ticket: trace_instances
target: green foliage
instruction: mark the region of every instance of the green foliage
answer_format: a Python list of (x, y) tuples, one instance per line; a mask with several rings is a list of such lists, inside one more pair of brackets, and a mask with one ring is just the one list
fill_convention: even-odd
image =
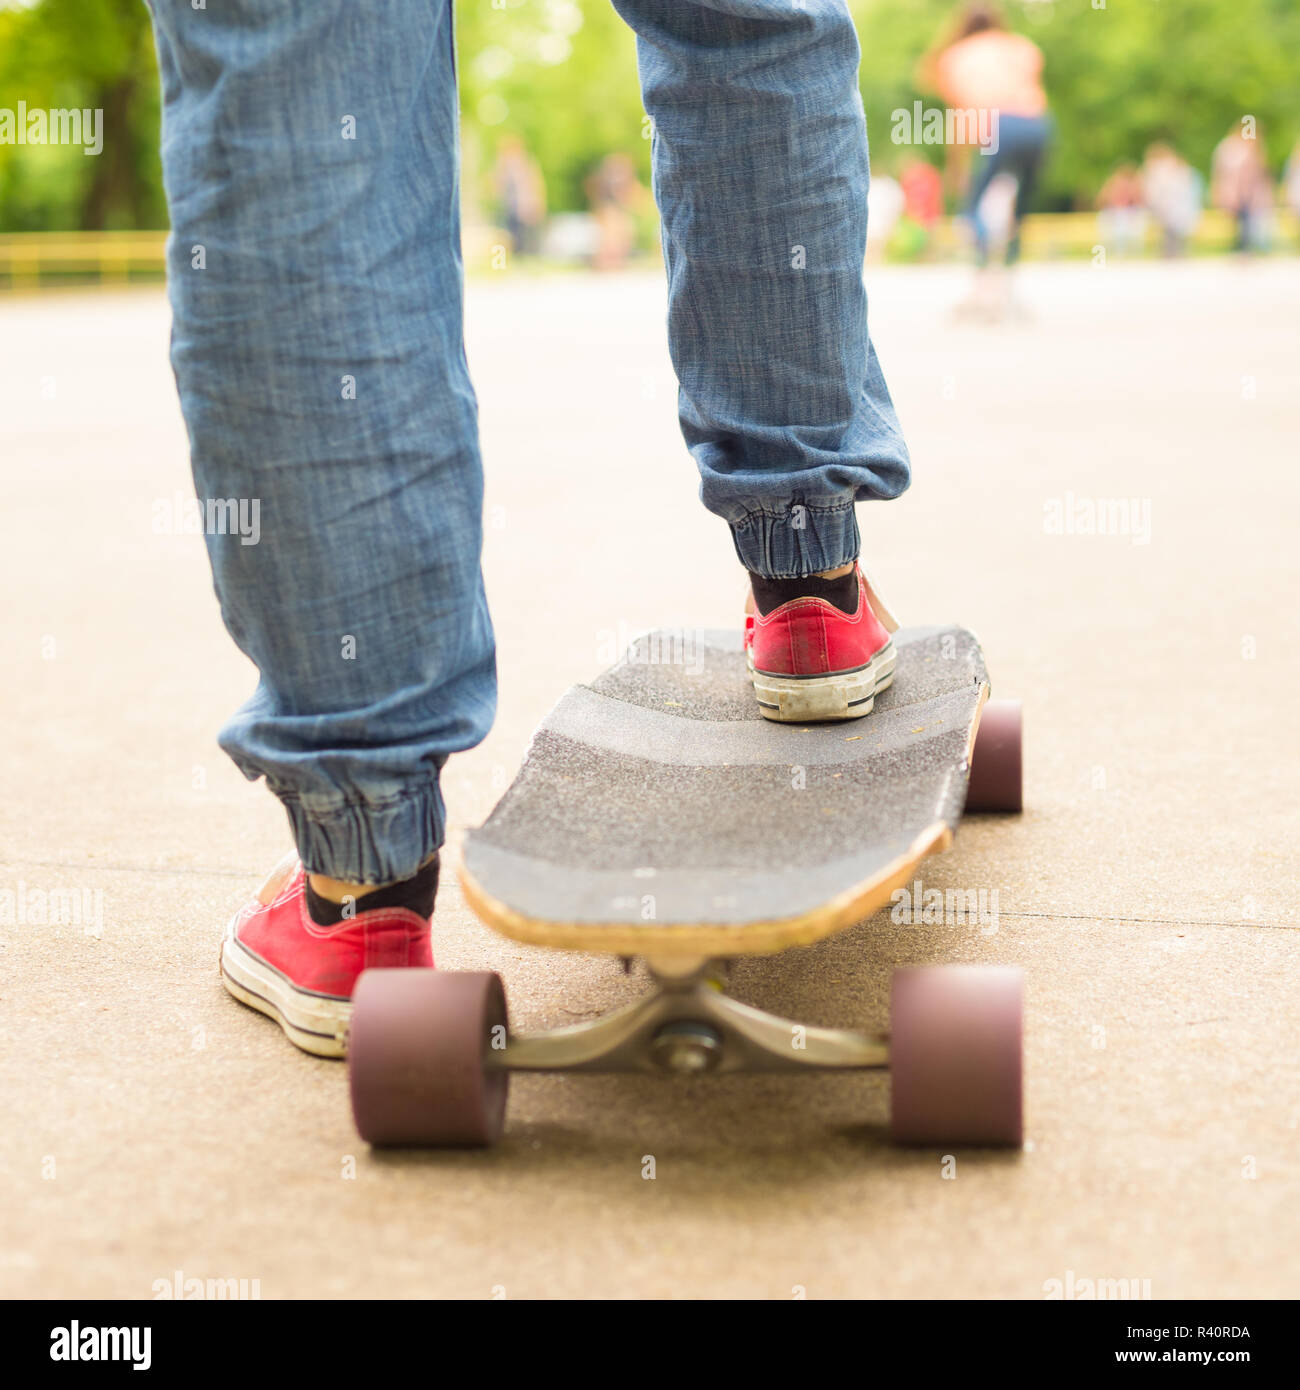
[(459, 43), (462, 122), (467, 139), (466, 172), (481, 178), (491, 166), (499, 140), (506, 133), (518, 135), (543, 168), (550, 210), (585, 208), (584, 180), (603, 156), (618, 149), (636, 157), (643, 181), (649, 180), (649, 139), (645, 138), (633, 36), (607, 0), (459, 0), (456, 7)]
[(40, 0), (0, 9), (0, 106), (14, 110), (22, 100), (30, 108), (84, 108), (104, 110), (104, 146), (99, 156), (87, 157), (79, 147), (0, 145), (0, 230), (157, 227), (166, 224), (158, 152), (158, 91), (149, 15), (141, 0)]
[[(1104, 0), (1005, 0), (1010, 25), (1039, 42), (1058, 136), (1038, 201), (1043, 208), (1087, 204), (1116, 162), (1140, 158), (1151, 139), (1167, 139), (1204, 171), (1215, 144), (1244, 114), (1254, 116), (1275, 172), (1300, 136), (1300, 5), (1294, 0)], [(165, 226), (157, 148), (158, 96), (147, 10), (141, 0), (0, 0), (0, 105), (103, 107), (105, 152), (92, 160), (73, 148), (0, 145), (0, 229)], [(629, 151), (648, 181), (649, 153), (636, 74), (634, 40), (607, 0), (457, 0), (467, 202), (493, 209), (489, 174), (501, 136), (516, 133), (542, 164), (552, 211), (585, 207), (584, 178), (607, 152)], [(877, 169), (894, 165), (898, 153), (889, 141), (892, 110), (934, 97), (918, 84), (918, 61), (949, 31), (955, 10), (950, 0), (849, 0), (859, 23), (863, 54), (861, 83)], [(937, 159), (935, 146), (909, 151)]]

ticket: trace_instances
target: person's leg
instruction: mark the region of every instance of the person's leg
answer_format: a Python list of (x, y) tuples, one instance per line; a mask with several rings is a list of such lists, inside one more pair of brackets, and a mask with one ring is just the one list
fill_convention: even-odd
[(444, 839), (439, 772), (448, 755), (482, 740), (495, 707), (494, 646), (480, 573), (481, 479), (475, 406), (464, 355), (457, 180), (457, 113), (450, 0), (219, 4), (195, 11), (187, 0), (152, 0), (164, 102), (163, 167), (171, 217), (169, 280), (174, 319), (172, 352), (200, 499), (240, 499), (260, 533), (207, 535), (216, 588), (228, 631), (261, 672), (256, 693), (222, 731), (220, 743), (250, 779), (263, 776), (286, 807), (302, 861), (323, 886), (378, 885), (415, 876)]
[(1012, 155), (1017, 182), (1017, 190), (1014, 205), (1012, 229), (1007, 248), (1006, 259), (1008, 266), (1019, 260), (1022, 224), (1037, 186), (1048, 143), (1049, 131), (1045, 121), (1035, 119), (1018, 122), (1012, 133)]
[(670, 348), (679, 383), (681, 429), (700, 470), (704, 505), (729, 522), (740, 561), (753, 575), (791, 579), (851, 566), (860, 549), (854, 501), (896, 497), (909, 483), (908, 453), (868, 334), (864, 271), (868, 161), (865, 122), (856, 80), (860, 49), (844, 0), (809, 0), (805, 5), (774, 5), (768, 0), (613, 0), (636, 33), (643, 97), (653, 124), (654, 177), (668, 276)]
[(1235, 221), (1235, 237), (1232, 251), (1243, 253), (1247, 252), (1251, 249), (1250, 224), (1250, 209), (1249, 204), (1243, 203), (1232, 210)]
[(971, 164), (970, 179), (967, 191), (966, 214), (973, 231), (977, 266), (981, 268), (987, 266), (989, 257), (989, 230), (981, 212), (981, 203), (988, 188), (995, 176), (1007, 168), (1007, 153), (1005, 144), (1000, 144), (996, 152), (989, 155), (976, 151), (970, 155)]

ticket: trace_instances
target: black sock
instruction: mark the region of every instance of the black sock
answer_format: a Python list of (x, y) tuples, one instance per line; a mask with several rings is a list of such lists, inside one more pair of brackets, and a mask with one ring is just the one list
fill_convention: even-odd
[(345, 913), (344, 906), (323, 898), (313, 890), (309, 876), (306, 883), (306, 899), (309, 916), (317, 926), (332, 926), (363, 912), (381, 908), (406, 908), (425, 918), (432, 916), (438, 883), (439, 857), (436, 853), (434, 858), (409, 879), (387, 885), (356, 898)]
[(749, 572), (755, 601), (761, 615), (765, 616), (781, 605), (794, 599), (809, 597), (825, 599), (847, 614), (852, 615), (857, 611), (860, 598), (856, 566), (840, 578), (828, 579), (813, 575), (791, 579), (771, 579)]

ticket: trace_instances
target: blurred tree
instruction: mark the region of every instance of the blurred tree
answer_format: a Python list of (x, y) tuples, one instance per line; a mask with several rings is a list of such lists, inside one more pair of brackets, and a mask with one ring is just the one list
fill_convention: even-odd
[(86, 108), (103, 110), (103, 151), (91, 159), (75, 147), (0, 145), (0, 226), (12, 230), (32, 226), (50, 228), (154, 227), (166, 224), (158, 154), (158, 100), (154, 53), (148, 13), (141, 0), (44, 0), (0, 9), (0, 104), (14, 110), (21, 99), (30, 108)]

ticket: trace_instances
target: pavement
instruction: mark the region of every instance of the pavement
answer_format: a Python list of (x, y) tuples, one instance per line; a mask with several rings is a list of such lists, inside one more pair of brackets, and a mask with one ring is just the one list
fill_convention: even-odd
[[(953, 319), (967, 276), (959, 267), (872, 269), (872, 329), (914, 453), (915, 485), (900, 502), (860, 508), (866, 558), (890, 604), (908, 623), (965, 623), (981, 635), (995, 692), (1026, 702), (1027, 811), (966, 822), (950, 852), (923, 865), (925, 886), (982, 890), (994, 909), (980, 926), (898, 926), (886, 914), (814, 947), (740, 963), (733, 982), (741, 999), (812, 1022), (883, 1028), (892, 967), (943, 960), (1022, 964), (1028, 989), (1027, 1142), (1023, 1152), (896, 1150), (887, 1141), (887, 1077), (667, 1079), (563, 1076), (515, 1079), (505, 1143), (492, 1153), (371, 1153), (353, 1134), (342, 1066), (304, 1056), (220, 988), (216, 952), (223, 923), (287, 845), (284, 816), (264, 788), (246, 783), (215, 747), (214, 730), (253, 686), (253, 672), (222, 630), (200, 538), (165, 528), (189, 488), (185, 439), (166, 356), (169, 313), (160, 291), (68, 292), (0, 300), (0, 598), (6, 674), (0, 697), (7, 752), (0, 764), (0, 1296), (148, 1297), (172, 1279), (242, 1279), (262, 1297), (664, 1298), (1043, 1297), (1060, 1284), (1169, 1298), (1300, 1294), (1300, 937), (1292, 848), (1298, 756), (1295, 519), (1300, 512), (1296, 323), (1300, 262), (1026, 266), (1018, 289), (1027, 315), (998, 324)], [(485, 817), (516, 768), (531, 731), (569, 683), (592, 678), (642, 628), (734, 626), (745, 586), (722, 523), (698, 507), (693, 466), (678, 437), (658, 274), (477, 279), (470, 287), (469, 355), (479, 389), (488, 476), (486, 570), (500, 641), (501, 717), (488, 740), (447, 769), (453, 839)], [(446, 873), (434, 946), (443, 967), (500, 970), (519, 1026), (569, 1023), (633, 997), (646, 983), (607, 958), (547, 952), (502, 940), (476, 921)]]

